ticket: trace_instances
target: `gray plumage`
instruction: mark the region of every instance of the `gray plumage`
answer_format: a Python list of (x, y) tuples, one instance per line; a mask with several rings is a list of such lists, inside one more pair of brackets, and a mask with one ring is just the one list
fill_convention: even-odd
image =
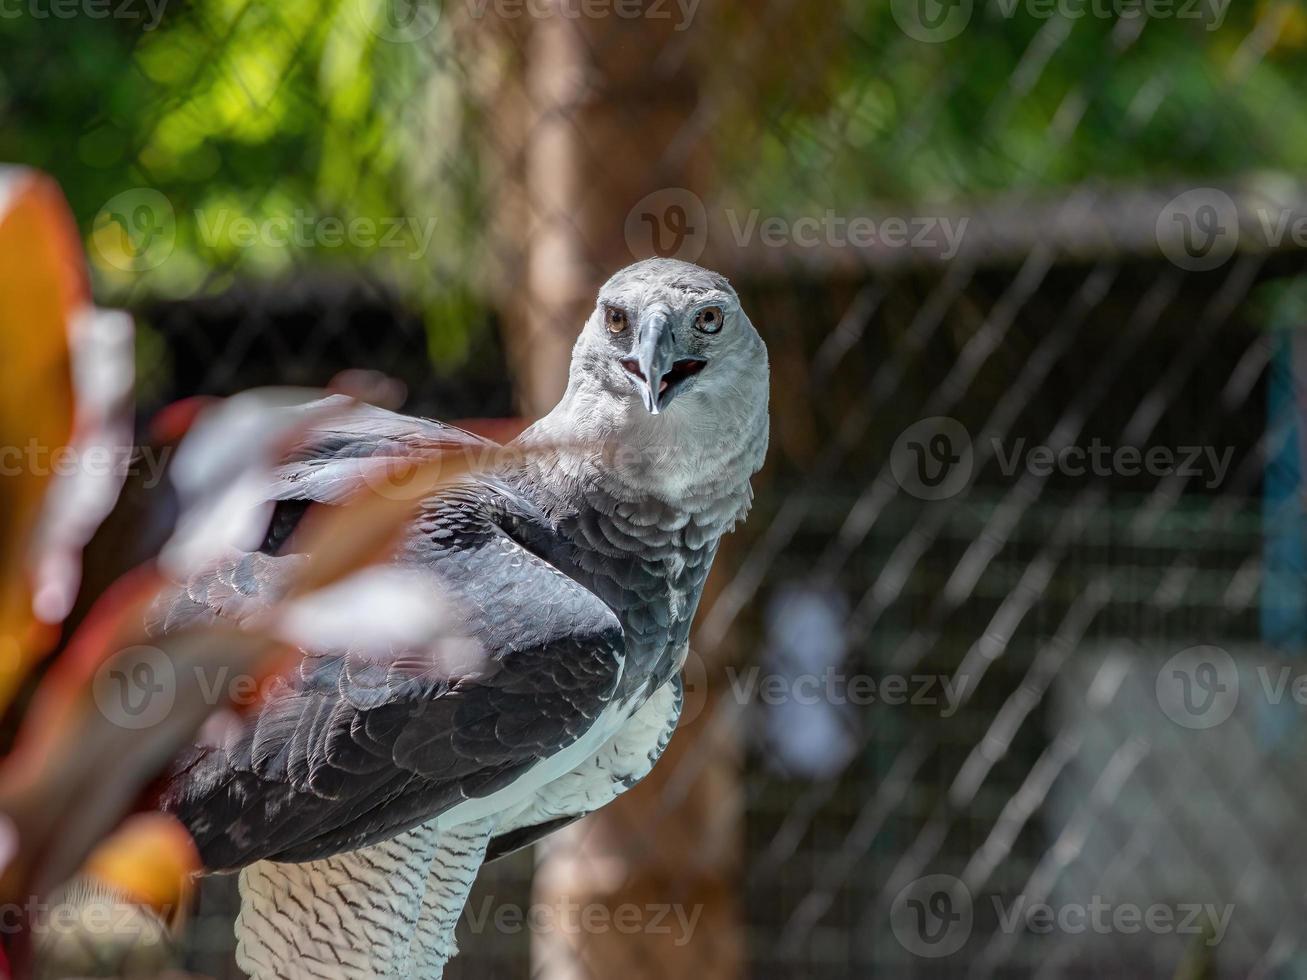
[[(724, 277), (675, 260), (649, 260), (623, 270), (607, 283), (575, 346), (568, 386), (560, 405), (520, 437), (522, 462), (470, 478), (424, 504), (395, 562), (430, 576), (432, 596), (456, 609), (460, 632), (484, 653), (469, 659), (438, 649), (393, 649), (387, 658), (344, 647), (306, 651), (290, 680), (221, 745), (198, 746), (179, 763), (163, 801), (192, 830), (208, 868), (228, 871), (260, 861), (323, 862), (370, 854), (367, 870), (392, 861), (384, 843), (412, 831), (421, 841), (477, 837), (489, 858), (524, 844), (609, 800), (643, 777), (666, 745), (680, 709), (678, 673), (686, 654), (690, 626), (721, 536), (746, 515), (751, 501), (749, 478), (762, 464), (767, 442), (767, 364), (764, 346)], [(163, 631), (208, 615), (246, 616), (276, 599), (294, 555), (293, 524), (303, 501), (338, 502), (372, 481), (394, 459), (451, 447), (477, 451), (484, 443), (447, 426), (362, 407), (311, 430), (279, 470), (269, 497), (280, 501), (263, 553), (236, 558), (187, 583), (155, 610), (155, 627)], [(290, 913), (276, 895), (298, 876), (261, 874), (248, 890), (244, 920)], [(426, 953), (393, 960), (437, 977), (452, 940), (434, 932)], [(433, 872), (427, 891), (460, 907), (468, 873), (446, 880)], [(280, 958), (267, 936), (245, 954), (245, 964)]]

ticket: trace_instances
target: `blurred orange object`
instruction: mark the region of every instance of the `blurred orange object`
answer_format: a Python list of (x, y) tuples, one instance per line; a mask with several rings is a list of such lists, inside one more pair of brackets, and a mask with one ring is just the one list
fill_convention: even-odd
[(166, 920), (173, 921), (184, 906), (189, 893), (192, 876), (201, 866), (198, 852), (188, 831), (173, 817), (158, 812), (136, 814), (92, 853), (84, 868), (87, 874), (153, 910)]
[(72, 318), (90, 299), (76, 228), (58, 187), (48, 178), (24, 169), (0, 169), (0, 326), (4, 355), (0, 360), (0, 558), (0, 705), (5, 704), (47, 637), (40, 634), (31, 609), (31, 591), (26, 568), (29, 538), (52, 474), (51, 457), (67, 444), (72, 429), (74, 408), (68, 332)]

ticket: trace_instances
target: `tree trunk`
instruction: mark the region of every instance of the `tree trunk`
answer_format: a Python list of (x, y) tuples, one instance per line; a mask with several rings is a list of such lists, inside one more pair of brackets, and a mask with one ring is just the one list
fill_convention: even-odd
[[(535, 417), (551, 408), (563, 391), (573, 341), (604, 279), (625, 265), (656, 253), (695, 259), (695, 210), (707, 176), (699, 141), (686, 138), (698, 95), (688, 32), (678, 31), (674, 17), (566, 16), (557, 9), (529, 25), (520, 69), (528, 99), (512, 98), (519, 110), (508, 144), (521, 146), (525, 201), (511, 203), (512, 219), (500, 217), (500, 232), (509, 246), (515, 229), (522, 257), (522, 288), (512, 288), (506, 336), (523, 413)], [(710, 734), (711, 710), (705, 710), (703, 670), (700, 664), (684, 723), (651, 777), (611, 805), (542, 846), (532, 901), (542, 927), (533, 932), (534, 976), (550, 979), (693, 976), (715, 980), (741, 976), (743, 953), (736, 874), (740, 847), (739, 754), (732, 732)], [(649, 2), (644, 8), (650, 15), (675, 6)]]

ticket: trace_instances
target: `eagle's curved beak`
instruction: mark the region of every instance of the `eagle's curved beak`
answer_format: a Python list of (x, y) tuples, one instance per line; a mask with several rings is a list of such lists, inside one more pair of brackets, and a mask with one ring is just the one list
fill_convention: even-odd
[(681, 382), (700, 371), (707, 363), (706, 359), (694, 356), (678, 358), (671, 314), (666, 307), (659, 305), (645, 310), (640, 317), (632, 355), (619, 360), (625, 370), (634, 377), (645, 408), (652, 415), (658, 415), (671, 401), (679, 390)]

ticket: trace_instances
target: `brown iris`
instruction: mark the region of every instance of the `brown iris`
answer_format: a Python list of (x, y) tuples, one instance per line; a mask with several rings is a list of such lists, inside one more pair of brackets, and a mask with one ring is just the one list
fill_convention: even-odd
[(724, 322), (724, 315), (722, 309), (718, 307), (708, 307), (699, 311), (694, 322), (695, 329), (708, 334), (714, 334), (720, 331)]

